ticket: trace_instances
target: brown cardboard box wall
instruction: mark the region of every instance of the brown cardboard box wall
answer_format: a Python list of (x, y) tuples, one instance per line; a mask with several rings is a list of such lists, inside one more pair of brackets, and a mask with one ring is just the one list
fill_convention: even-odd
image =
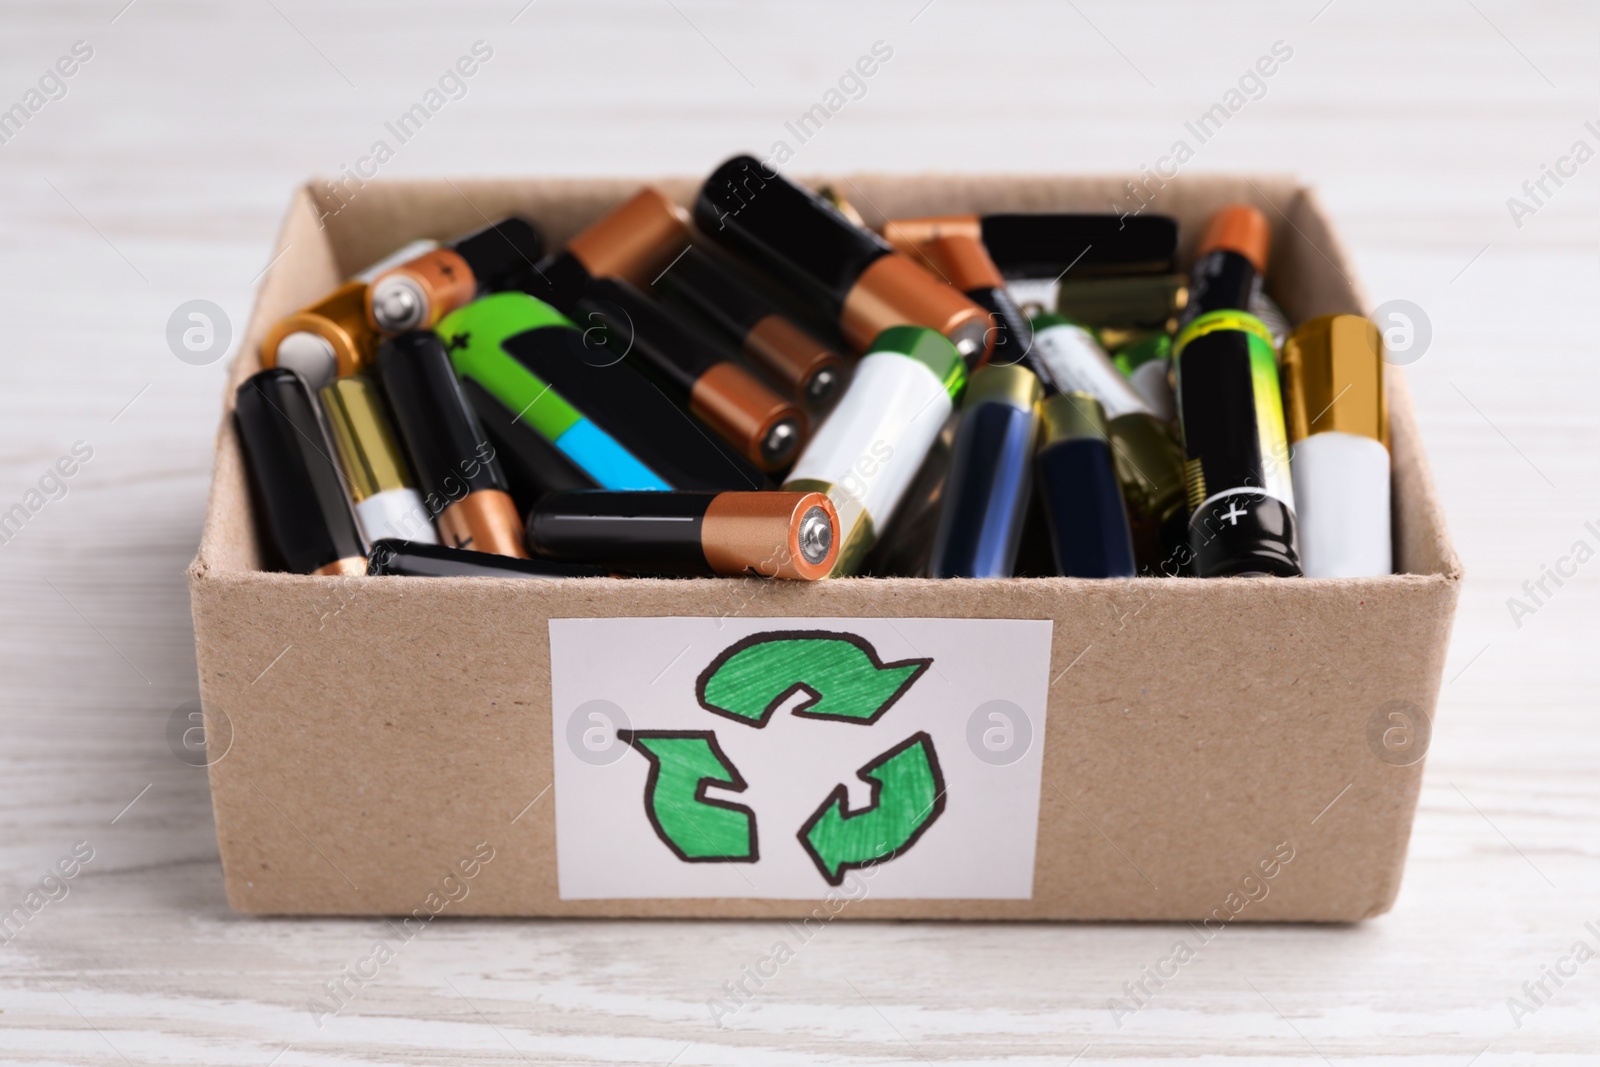
[[(249, 913), (570, 915), (747, 917), (812, 915), (827, 886), (810, 899), (563, 899), (558, 888), (549, 620), (603, 616), (1051, 619), (1047, 702), (1031, 899), (893, 899), (872, 893), (825, 911), (851, 918), (1264, 920), (1353, 921), (1388, 910), (1398, 890), (1423, 764), (1390, 755), (1380, 738), (1396, 722), (1425, 730), (1434, 712), (1460, 578), (1401, 372), (1390, 366), (1396, 575), (1362, 580), (1175, 579), (833, 580), (816, 583), (597, 579), (559, 583), (474, 579), (335, 579), (262, 572), (231, 407), (234, 387), (258, 369), (257, 346), (266, 327), (411, 238), (448, 238), (514, 211), (534, 219), (557, 244), (637, 188), (641, 180), (370, 182), (347, 200), (297, 191), (228, 385), (204, 535), (189, 577), (208, 736), (232, 741), (209, 770), (229, 904)], [(1156, 209), (1179, 218), (1190, 245), (1208, 213), (1226, 201), (1254, 202), (1275, 224), (1269, 290), (1294, 321), (1367, 307), (1343, 248), (1312, 191), (1289, 178), (1185, 176), (1162, 189)], [(1125, 198), (1122, 179), (1074, 177), (866, 177), (844, 185), (869, 216), (1042, 210), (1102, 211)], [(687, 205), (698, 183), (669, 179), (658, 184)]]

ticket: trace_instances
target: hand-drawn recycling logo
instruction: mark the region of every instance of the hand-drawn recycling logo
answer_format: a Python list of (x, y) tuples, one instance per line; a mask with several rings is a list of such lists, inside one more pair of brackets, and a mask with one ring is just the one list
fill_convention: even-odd
[[(930, 657), (883, 663), (867, 640), (853, 634), (824, 631), (775, 631), (746, 637), (719, 654), (697, 678), (696, 697), (703, 710), (755, 729), (764, 728), (777, 710), (798, 692), (809, 696), (792, 709), (796, 717), (870, 726), (878, 722), (932, 664)], [(847, 871), (884, 862), (909, 849), (942, 814), (945, 804), (945, 784), (931, 736), (919, 730), (859, 769), (856, 776), (871, 786), (871, 804), (849, 811), (847, 786), (839, 783), (801, 827), (796, 836), (825, 880), (837, 887)], [(682, 862), (755, 862), (760, 858), (756, 813), (749, 807), (705, 795), (711, 785), (742, 793), (749, 785), (722, 750), (713, 730), (618, 730), (617, 737), (637, 750), (651, 764), (644, 793), (646, 814), (658, 837)]]

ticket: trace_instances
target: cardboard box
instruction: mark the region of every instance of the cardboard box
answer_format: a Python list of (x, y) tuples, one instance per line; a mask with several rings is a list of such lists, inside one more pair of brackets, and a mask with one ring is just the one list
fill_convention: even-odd
[[(808, 584), (725, 579), (540, 581), (325, 578), (261, 572), (247, 484), (231, 416), (233, 389), (257, 368), (257, 344), (268, 325), (411, 238), (447, 238), (512, 211), (530, 216), (558, 243), (638, 187), (638, 180), (373, 182), (342, 195), (297, 191), (226, 391), (207, 519), (190, 581), (217, 832), (230, 905), (245, 913), (455, 915), (1168, 920), (1360, 920), (1390, 908), (1399, 884), (1461, 576), (1432, 483), (1402, 373), (1390, 366), (1396, 575), (1364, 580), (1179, 579), (833, 580)], [(972, 677), (1021, 686), (1016, 702), (1035, 701), (1027, 783), (989, 790), (970, 756), (939, 734), (949, 791), (926, 835), (833, 886), (810, 870), (795, 823), (761, 822), (761, 861), (687, 866), (649, 835), (642, 752), (613, 764), (629, 799), (614, 808), (585, 808), (582, 789), (554, 788), (559, 737), (573, 737), (572, 709), (552, 697), (642, 676), (641, 649), (679, 628), (694, 639), (660, 677), (693, 678), (723, 648), (700, 639), (712, 627), (731, 642), (772, 618), (870, 632), (884, 661), (905, 657), (895, 629), (944, 649), (883, 722), (898, 741), (927, 716), (1005, 724), (968, 706)], [(1313, 191), (1288, 178), (1186, 176), (1164, 188), (1154, 209), (1179, 217), (1190, 244), (1215, 206), (1237, 199), (1260, 205), (1276, 227), (1269, 289), (1293, 320), (1367, 307), (1348, 259)], [(873, 218), (967, 211), (1105, 210), (1125, 192), (1115, 178), (854, 176), (845, 187)], [(780, 709), (767, 746), (796, 744), (792, 770), (820, 802), (834, 783), (854, 813), (876, 795), (854, 758), (813, 766), (830, 749), (859, 750), (860, 725), (809, 721)], [(701, 706), (677, 680), (627, 709), (635, 729), (654, 715), (702, 717), (729, 746), (760, 735)], [(1021, 820), (993, 827), (1003, 853), (987, 852), (976, 809), (986, 796)], [(611, 618), (715, 620), (605, 626), (550, 621)], [(776, 798), (792, 784), (769, 775), (742, 796)], [(1046, 620), (1035, 629), (971, 626), (961, 620)], [(687, 205), (698, 182), (677, 178), (659, 183)], [(664, 856), (698, 891), (655, 877)], [(553, 673), (552, 634), (576, 650)], [(620, 874), (631, 892), (606, 897), (603, 885)], [(558, 812), (569, 829), (558, 871)], [(725, 818), (742, 794), (719, 791)], [(751, 886), (707, 897), (704, 885)], [(579, 865), (600, 875), (578, 887)], [(992, 858), (1008, 869), (985, 882)]]

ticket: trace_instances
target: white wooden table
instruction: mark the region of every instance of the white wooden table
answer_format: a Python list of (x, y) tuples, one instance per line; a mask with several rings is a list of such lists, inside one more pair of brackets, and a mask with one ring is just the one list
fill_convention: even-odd
[[(80, 841), (94, 856), (0, 951), (0, 1063), (54, 1064), (1071, 1062), (1222, 1061), (1444, 1065), (1600, 1062), (1600, 962), (1589, 962), (1536, 1005), (1524, 993), (1600, 923), (1600, 727), (1595, 726), (1600, 563), (1588, 563), (1530, 615), (1514, 620), (1505, 602), (1600, 524), (1600, 352), (1595, 335), (1597, 162), (1587, 162), (1518, 220), (1505, 203), (1580, 140), (1600, 149), (1595, 10), (1574, 2), (1297, 0), (1267, 4), (978, 4), (971, 0), (755, 5), (701, 1), (326, 4), (281, 0), (205, 5), (167, 0), (15, 1), (0, 12), (0, 107), (16, 102), (80, 39), (93, 53), (0, 149), (0, 309), (4, 335), (0, 511), (19, 501), (80, 440), (93, 456), (0, 551), (0, 912), (11, 910)], [(764, 924), (446, 921), (434, 924), (320, 1028), (305, 1005), (383, 932), (377, 921), (264, 921), (231, 914), (223, 899), (204, 773), (174, 759), (164, 735), (171, 712), (196, 694), (184, 569), (198, 539), (223, 369), (178, 361), (164, 339), (168, 314), (192, 297), (217, 301), (241, 329), (290, 187), (311, 173), (338, 173), (478, 39), (494, 51), (467, 88), (382, 169), (386, 176), (565, 173), (702, 173), (735, 149), (765, 150), (879, 39), (894, 56), (795, 158), (793, 169), (1134, 171), (1154, 162), (1278, 40), (1294, 55), (1189, 163), (1191, 170), (1292, 170), (1318, 182), (1377, 302), (1406, 298), (1426, 310), (1433, 342), (1409, 371), (1435, 469), (1468, 573), (1404, 888), (1393, 913), (1354, 928), (1232, 927), (1138, 1013), (1116, 1024), (1107, 1002), (1175, 940), (1183, 927), (832, 924), (719, 1030), (705, 1004), (775, 940)], [(1508, 997), (1539, 1009), (1514, 1020)]]

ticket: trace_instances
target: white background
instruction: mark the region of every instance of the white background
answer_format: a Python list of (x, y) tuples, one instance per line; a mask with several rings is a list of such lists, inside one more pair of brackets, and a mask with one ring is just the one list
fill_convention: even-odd
[[(0, 9), (0, 101), (11, 103), (78, 38), (97, 55), (12, 143), (0, 147), (0, 502), (9, 508), (76, 439), (92, 443), (96, 457), (0, 556), (0, 898), (8, 906), (78, 839), (97, 851), (71, 892), (0, 952), (0, 1062), (25, 1063), (641, 1063), (1135, 1063), (1188, 1057), (1267, 1064), (1447, 1067), (1592, 1063), (1600, 1021), (1600, 961), (1516, 1028), (1505, 1001), (1566, 951), (1600, 909), (1599, 561), (1516, 628), (1505, 602), (1600, 519), (1600, 346), (1595, 337), (1598, 160), (1517, 228), (1505, 204), (1599, 114), (1600, 17), (1591, 3), (1494, 0), (1044, 3), (644, 0), (622, 4), (550, 0), (477, 3), (141, 0), (7, 1)], [(496, 56), (387, 168), (393, 175), (703, 173), (733, 150), (762, 148), (880, 37), (896, 55), (790, 166), (796, 170), (1135, 171), (1154, 160), (1278, 38), (1296, 55), (1189, 165), (1194, 171), (1289, 170), (1317, 182), (1375, 303), (1401, 297), (1427, 309), (1434, 345), (1408, 370), (1430, 456), (1468, 572), (1404, 884), (1393, 913), (1353, 928), (1230, 928), (1140, 1013), (1115, 1026), (1106, 1001), (1168, 951), (1183, 927), (832, 924), (719, 1031), (704, 1002), (770, 948), (767, 923), (454, 922), (434, 925), (339, 1017), (316, 1029), (304, 1000), (369, 947), (383, 927), (372, 921), (259, 921), (230, 914), (223, 898), (204, 774), (174, 760), (163, 737), (170, 711), (196, 695), (185, 571), (198, 537), (224, 370), (177, 361), (164, 343), (165, 320), (183, 300), (212, 298), (241, 325), (293, 184), (354, 159), (478, 37)]]
[[(831, 889), (795, 836), (839, 783), (847, 786), (851, 812), (871, 806), (871, 786), (855, 773), (919, 731), (928, 732), (944, 782), (944, 809), (910, 848), (869, 873), (870, 898), (1029, 899), (1032, 895), (1052, 623), (1045, 621), (916, 619), (730, 619), (712, 618), (550, 620), (558, 867), (562, 899), (688, 897), (821, 899)], [(884, 664), (924, 657), (934, 661), (872, 725), (801, 718), (789, 712), (802, 698), (792, 697), (759, 728), (705, 711), (696, 702), (696, 678), (725, 649), (754, 633), (827, 630), (866, 638)], [(656, 836), (644, 814), (648, 761), (636, 751), (604, 766), (584, 762), (566, 742), (570, 714), (592, 700), (607, 700), (623, 709), (633, 730), (712, 730), (723, 753), (748, 783), (741, 793), (717, 787), (710, 795), (755, 811), (760, 858), (755, 864), (680, 862)], [(1031, 741), (1013, 763), (998, 767), (976, 757), (968, 743), (968, 721), (981, 704), (1009, 700), (1029, 718)]]

